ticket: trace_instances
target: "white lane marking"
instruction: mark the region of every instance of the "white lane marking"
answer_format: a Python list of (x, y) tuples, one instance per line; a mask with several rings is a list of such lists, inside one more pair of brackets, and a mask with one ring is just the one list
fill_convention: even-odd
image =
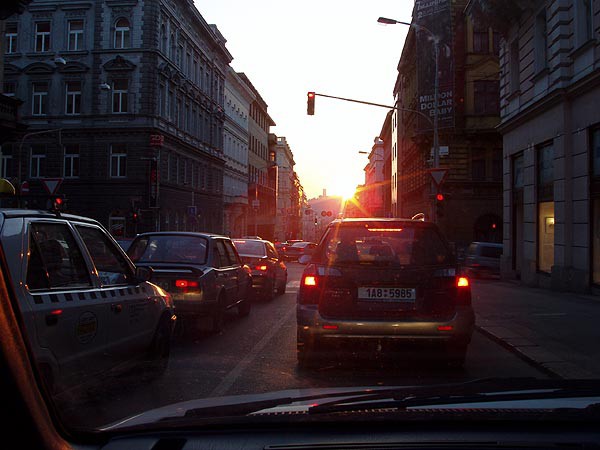
[(300, 281), (298, 280), (293, 280), (295, 281), (290, 281), (287, 283), (287, 287), (294, 288), (299, 288), (300, 286)]
[(223, 396), (246, 370), (257, 356), (261, 353), (263, 349), (274, 336), (288, 320), (290, 320), (296, 313), (295, 307), (291, 307), (286, 313), (252, 349), (227, 375), (211, 393), (209, 397)]

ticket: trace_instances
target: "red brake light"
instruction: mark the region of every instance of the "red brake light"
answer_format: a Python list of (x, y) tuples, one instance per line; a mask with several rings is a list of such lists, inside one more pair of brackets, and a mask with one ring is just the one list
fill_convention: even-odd
[(469, 281), (467, 277), (459, 277), (457, 280), (457, 287), (469, 287)]
[(315, 286), (317, 285), (317, 281), (316, 276), (312, 275), (307, 275), (304, 277), (303, 284), (305, 286)]
[(261, 266), (256, 266), (255, 269), (258, 270), (263, 271), (267, 271), (268, 267), (269, 266), (263, 265), (259, 265)]
[(198, 287), (198, 283), (197, 281), (183, 280), (180, 279), (175, 281), (175, 286), (179, 288), (183, 288)]

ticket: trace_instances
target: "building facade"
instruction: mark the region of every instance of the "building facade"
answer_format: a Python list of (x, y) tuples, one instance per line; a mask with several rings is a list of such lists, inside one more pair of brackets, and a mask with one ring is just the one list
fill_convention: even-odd
[[(400, 59), (394, 93), (396, 109), (391, 119), (392, 134), (391, 157), (391, 191), (392, 215), (399, 217), (411, 217), (422, 212), (427, 219), (434, 218), (450, 241), (460, 248), (476, 240), (500, 242), (502, 222), (502, 139), (495, 127), (499, 121), (498, 92), (498, 35), (490, 26), (477, 23), (465, 12), (466, 1), (450, 1), (428, 2), (417, 0), (414, 7), (421, 12), (418, 17), (413, 15), (414, 22), (430, 31), (410, 29)], [(439, 139), (439, 165), (435, 166), (434, 137), (436, 127), (433, 89), (435, 73), (435, 49), (429, 33), (439, 37), (439, 52), (437, 128)], [(431, 174), (433, 169), (441, 169), (444, 176), (438, 186)], [(444, 196), (442, 202), (436, 199), (438, 192)]]
[(226, 234), (235, 237), (241, 237), (247, 233), (249, 208), (248, 201), (248, 174), (249, 122), (250, 106), (255, 99), (255, 95), (230, 66), (227, 73), (225, 88), (225, 110), (226, 118), (224, 132), (224, 155), (225, 159), (224, 186), (224, 229)]
[(264, 239), (273, 240), (275, 232), (275, 225), (277, 189), (277, 169), (274, 150), (270, 148), (276, 144), (276, 140), (270, 140), (270, 127), (276, 125), (267, 112), (268, 106), (245, 73), (238, 73), (240, 77), (254, 94), (255, 98), (250, 106), (249, 124), (248, 185), (248, 199), (252, 209), (248, 219), (247, 235), (257, 235)]
[(562, 1), (549, 0), (536, 2), (510, 1), (507, 8), (501, 8), (493, 2), (481, 1), (476, 6), (489, 17), (494, 17), (502, 28), (504, 38), (500, 60), (501, 69), (500, 90), (501, 122), (499, 129), (503, 136), (504, 164), (504, 254), (502, 260), (503, 277), (520, 279), (528, 285), (580, 292), (598, 292), (600, 277), (600, 112), (597, 105), (600, 94), (600, 49), (598, 35), (600, 24), (600, 3), (581, 0)]
[(64, 194), (68, 211), (99, 219), (115, 236), (131, 236), (144, 230), (192, 230), (223, 231), (223, 217), (213, 212), (223, 210), (223, 178), (225, 164), (223, 146), (225, 77), (232, 57), (225, 47), (225, 40), (214, 25), (209, 25), (191, 3), (184, 0), (173, 1), (145, 0), (81, 3), (34, 0), (23, 14), (7, 19), (16, 48), (5, 56), (5, 87), (22, 101), (21, 116), (30, 129), (4, 148), (16, 162), (10, 175), (20, 184), (28, 182), (30, 197), (24, 199), (29, 206), (41, 206), (38, 200), (51, 179), (57, 193)]
[(274, 241), (286, 241), (289, 239), (296, 239), (298, 234), (299, 228), (298, 224), (300, 211), (298, 207), (298, 194), (297, 175), (294, 170), (295, 163), (292, 151), (285, 137), (280, 137), (273, 135), (273, 138), (277, 141), (274, 147), (275, 153), (275, 160), (278, 172), (277, 209), (275, 226)]

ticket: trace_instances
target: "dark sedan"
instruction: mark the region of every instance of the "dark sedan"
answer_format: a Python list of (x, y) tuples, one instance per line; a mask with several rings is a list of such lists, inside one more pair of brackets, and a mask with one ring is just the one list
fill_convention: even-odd
[(299, 242), (295, 242), (291, 245), (287, 247), (286, 252), (286, 259), (290, 261), (298, 261), (301, 256), (306, 255), (311, 255), (314, 251), (317, 246), (317, 244), (311, 242), (301, 241)]
[(233, 242), (237, 249), (244, 263), (250, 267), (252, 274), (252, 284), (254, 293), (257, 297), (261, 297), (270, 300), (274, 297), (275, 291), (279, 295), (285, 294), (288, 273), (285, 264), (278, 253), (274, 245), (270, 242), (265, 240), (251, 239), (234, 239)]
[(131, 259), (139, 266), (153, 267), (153, 282), (172, 294), (178, 316), (186, 327), (197, 329), (202, 318), (209, 317), (212, 331), (217, 332), (223, 329), (225, 311), (236, 307), (240, 316), (249, 315), (251, 306), (251, 285), (252, 281), (249, 268), (243, 263), (230, 239), (224, 236), (206, 233), (180, 232), (157, 232), (138, 235), (132, 243), (127, 252)]

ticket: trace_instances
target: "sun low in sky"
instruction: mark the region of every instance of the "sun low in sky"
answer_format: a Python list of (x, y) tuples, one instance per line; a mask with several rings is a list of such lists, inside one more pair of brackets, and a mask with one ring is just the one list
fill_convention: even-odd
[(355, 186), (364, 183), (364, 167), (368, 159), (357, 151), (370, 151), (375, 137), (380, 133), (388, 109), (342, 101), (316, 96), (314, 116), (307, 116), (307, 91), (389, 105), (393, 104), (393, 90), (397, 75), (397, 68), (408, 27), (401, 25), (385, 26), (377, 23), (378, 17), (383, 16), (410, 22), (414, 2), (410, 0), (380, 0), (369, 2), (362, 0), (308, 0), (301, 2), (274, 0), (195, 0), (195, 5), (208, 23), (216, 24), (227, 41), (226, 45), (234, 59), (231, 65), (235, 70), (246, 74), (268, 105), (268, 113), (278, 125), (270, 130), (278, 136), (285, 136), (293, 152), (296, 163), (295, 169), (309, 199), (318, 197), (326, 188), (328, 195), (352, 196)]

